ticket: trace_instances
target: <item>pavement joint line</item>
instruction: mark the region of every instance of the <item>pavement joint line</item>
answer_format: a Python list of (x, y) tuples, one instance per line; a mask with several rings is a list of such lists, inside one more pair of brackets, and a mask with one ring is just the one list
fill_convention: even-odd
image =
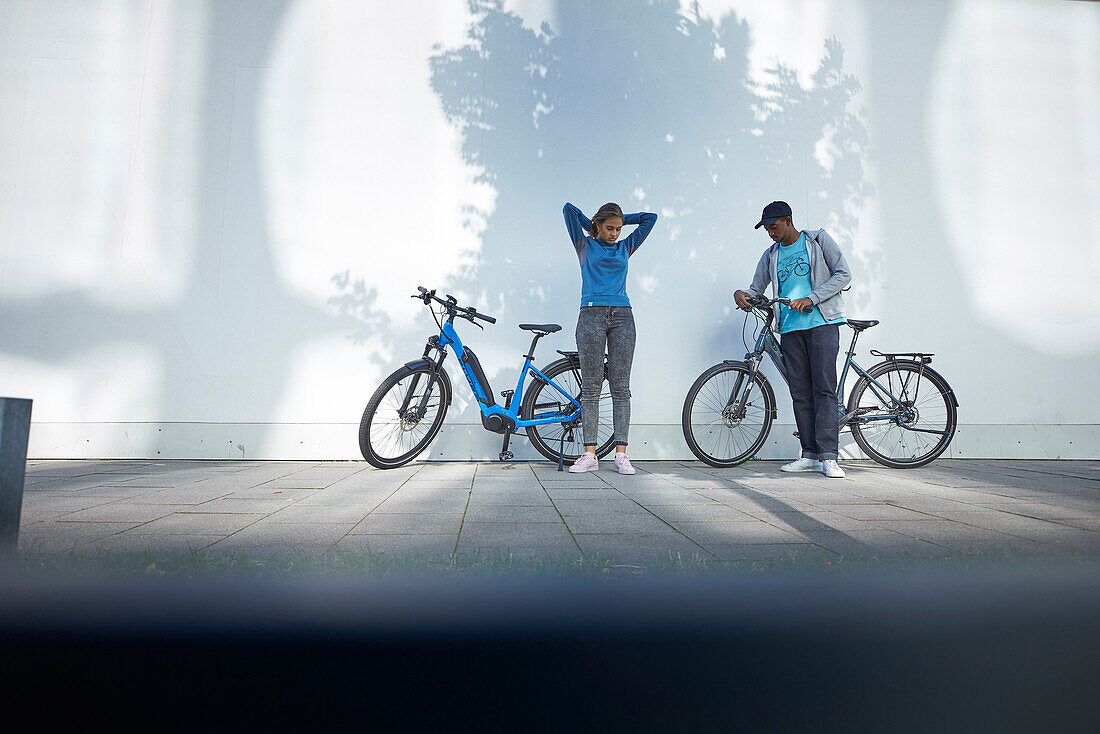
[[(922, 538), (915, 535), (891, 528), (882, 528), (911, 539), (926, 542), (937, 546), (946, 550), (955, 550), (952, 546), (943, 544), (942, 542), (938, 542), (927, 538)], [(985, 530), (989, 530), (986, 528), (981, 528), (977, 526), (968, 526), (976, 529)], [(1006, 534), (1004, 534), (1009, 537), (1016, 537)], [(1029, 540), (1025, 538), (1021, 538), (1019, 539)], [(868, 521), (872, 523), (876, 521)], [(988, 531), (991, 532), (998, 532), (996, 531)], [(882, 522), (888, 522), (887, 520)], [(966, 523), (959, 523), (962, 524)]]
[(102, 507), (123, 501), (128, 498), (122, 498), (120, 497), (110, 501), (99, 504), (90, 505), (76, 510), (67, 510), (61, 511), (58, 517), (53, 519), (57, 521), (68, 515), (74, 514), (86, 510), (98, 507)]
[(1013, 512), (1008, 510), (1001, 510), (999, 509), (994, 511), (1029, 519), (1041, 521), (1075, 529), (1082, 529), (1068, 523), (1078, 518), (1059, 518), (1055, 519), (1051, 518), (1042, 518), (1017, 512)]
[[(867, 545), (847, 533), (823, 524), (809, 516), (803, 511), (792, 508), (790, 511), (808, 519), (809, 520), (823, 526), (822, 532), (827, 531), (835, 532), (842, 536), (846, 539), (858, 545)], [(805, 540), (809, 544), (822, 549), (828, 552), (836, 554), (837, 552), (832, 549), (817, 543), (804, 535), (808, 531), (797, 530), (797, 535)], [(757, 517), (751, 513), (744, 510), (741, 511), (766, 525), (788, 532), (786, 528), (783, 528), (762, 518)], [(758, 504), (762, 504), (754, 498), (746, 496), (745, 494), (736, 492), (733, 488), (730, 488), (734, 493), (746, 499), (749, 499), (757, 502)], [(756, 490), (744, 486), (739, 483), (735, 482), (745, 490), (749, 492), (756, 492), (759, 494), (763, 494)], [(716, 475), (713, 471), (701, 470), (704, 473), (709, 474), (718, 478), (722, 478), (718, 475)], [(783, 501), (777, 498), (772, 498), (781, 503)], [(761, 505), (762, 509), (766, 509)], [(708, 548), (708, 552), (712, 552)], [(693, 539), (692, 542), (696, 542)]]
[[(1034, 542), (1047, 542), (1045, 541), (1036, 541), (1032, 538), (1000, 530), (996, 530), (960, 520), (939, 516), (934, 516), (936, 519), (959, 524), (981, 530), (1002, 534), (1011, 537)], [(1057, 521), (1040, 518), (1036, 518), (1024, 515), (1016, 515), (1024, 518), (1041, 522), (1045, 522), (1062, 527), (1079, 530), (1080, 528)], [(996, 509), (995, 512), (1003, 512), (1006, 514), (1015, 514)]]
[(476, 482), (478, 471), (480, 467), (480, 463), (476, 463), (474, 467), (474, 471), (470, 481), (470, 486), (468, 491), (465, 505), (463, 510), (458, 532), (456, 536), (455, 545), (450, 554), (450, 559), (453, 562), (458, 552), (458, 548), (462, 535), (468, 511), (473, 488)]
[[(642, 504), (632, 497), (628, 496), (621, 490), (600, 477), (600, 479), (606, 483), (622, 496), (630, 500), (647, 512), (651, 516), (655, 518), (662, 523), (688, 541), (698, 547), (705, 552), (714, 555), (713, 552), (697, 541), (656, 514), (646, 506)], [(566, 526), (572, 537), (573, 531), (566, 522)], [(565, 522), (564, 516), (562, 516), (563, 522)], [(586, 533), (577, 533), (583, 535)]]
[[(262, 515), (250, 523), (249, 523), (228, 534), (224, 537), (210, 544), (215, 545), (224, 541), (232, 537), (247, 528), (266, 519), (267, 516)], [(189, 513), (192, 514), (223, 514), (221, 513)], [(175, 514), (182, 514), (180, 513), (172, 513)]]
[[(1100, 477), (1082, 476), (1075, 474), (1067, 475), (1067, 474), (1043, 469), (1024, 467), (1012, 467), (1012, 471), (1019, 471), (1060, 477), (1073, 476), (1074, 478), (1085, 479), (1091, 481), (1100, 481)], [(1005, 476), (1021, 476), (1009, 474)]]
[[(565, 520), (564, 516), (561, 512), (553, 498), (546, 487), (542, 479), (535, 474), (536, 479), (550, 502), (578, 551), (583, 557), (584, 552), (577, 541), (573, 530)], [(597, 476), (597, 478), (610, 486), (605, 480)], [(532, 467), (532, 474), (534, 472)]]
[(423, 465), (416, 467), (415, 471), (395, 488), (392, 492), (387, 495), (373, 507), (342, 536), (334, 541), (324, 552), (327, 554), (333, 550), (337, 544), (349, 537), (357, 527), (375, 512), (382, 504), (393, 496), (419, 473)]

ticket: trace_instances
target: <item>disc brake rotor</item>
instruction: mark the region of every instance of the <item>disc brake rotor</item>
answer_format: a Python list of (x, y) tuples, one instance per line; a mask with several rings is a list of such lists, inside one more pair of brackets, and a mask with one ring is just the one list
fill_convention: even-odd
[(401, 415), (401, 430), (406, 432), (414, 430), (418, 426), (420, 419), (416, 415), (416, 410), (409, 410)]
[(732, 428), (737, 427), (743, 419), (743, 417), (736, 417), (734, 407), (732, 406), (726, 406), (722, 413), (723, 421), (727, 428)]

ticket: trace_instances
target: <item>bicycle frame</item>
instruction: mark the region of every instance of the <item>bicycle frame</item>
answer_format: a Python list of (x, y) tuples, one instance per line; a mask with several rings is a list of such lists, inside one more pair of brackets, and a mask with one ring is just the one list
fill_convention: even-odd
[[(579, 403), (556, 383), (533, 365), (533, 358), (531, 354), (526, 355), (514, 394), (505, 408), (497, 404), (489, 405), (489, 400), (468, 362), (462, 361), (465, 348), (452, 323), (445, 322), (436, 343), (439, 349), (449, 346), (454, 346), (456, 355), (459, 359), (463, 372), (484, 417), (498, 415), (510, 421), (516, 428), (555, 423), (565, 423), (579, 418), (581, 408)], [(519, 417), (522, 401), (524, 384), (529, 373), (534, 375), (548, 384), (564, 397), (575, 408), (571, 413), (565, 414), (560, 411), (546, 416), (526, 420)], [(430, 340), (425, 355), (433, 347)], [(443, 356), (437, 361), (437, 366), (442, 364)]]
[[(919, 428), (909, 425), (895, 412), (860, 415), (846, 411), (843, 399), (845, 382), (850, 369), (868, 382), (878, 398), (887, 406), (905, 404), (854, 360), (858, 332), (853, 336), (837, 388), (840, 427), (850, 423), (869, 423), (879, 421), (895, 421), (903, 428), (917, 432), (945, 435), (946, 431)], [(768, 356), (784, 381), (789, 382), (779, 343), (771, 327), (774, 315), (770, 308), (752, 351), (744, 357), (750, 368), (750, 386), (764, 354)], [(740, 380), (735, 385), (727, 405), (732, 408), (736, 404), (733, 415), (742, 415), (750, 390), (745, 390), (738, 400), (741, 384)], [(917, 376), (917, 391), (919, 387), (925, 361), (922, 357), (919, 361), (921, 369)]]
[(779, 344), (771, 329), (771, 323), (774, 315), (769, 308), (764, 325), (758, 336), (753, 350), (745, 355), (745, 360), (749, 367), (750, 372), (748, 382), (749, 387), (738, 398), (743, 382), (743, 378), (739, 377), (732, 390), (726, 405), (727, 410), (732, 409), (733, 417), (742, 417), (744, 413), (753, 382), (758, 371), (760, 362), (764, 354), (767, 354), (779, 372), (780, 376), (787, 382), (786, 371)]
[[(873, 377), (854, 360), (851, 352), (849, 351), (838, 387), (838, 395), (843, 395), (844, 380), (850, 367), (861, 377), (868, 381), (870, 388), (875, 394), (886, 406), (895, 405), (904, 405), (904, 401), (895, 396), (886, 386)], [(840, 403), (841, 417), (840, 426), (850, 423), (870, 423), (878, 421), (892, 421), (904, 428), (911, 431), (939, 435), (945, 435), (949, 432), (914, 427), (905, 422), (899, 414), (892, 412), (885, 414), (866, 414), (862, 415), (846, 412), (842, 402)], [(917, 375), (917, 385), (914, 393), (918, 393), (924, 364), (922, 360), (921, 370)], [(902, 388), (908, 387), (908, 382)]]

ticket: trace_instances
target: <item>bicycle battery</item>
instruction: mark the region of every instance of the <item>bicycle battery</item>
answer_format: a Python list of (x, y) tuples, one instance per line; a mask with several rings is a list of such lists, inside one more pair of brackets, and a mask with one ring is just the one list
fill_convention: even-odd
[(495, 405), (492, 389), (476, 355), (470, 348), (465, 347), (460, 361), (463, 363), (464, 367), (479, 387), (485, 396), (485, 399), (481, 401), (487, 406), (491, 406)]

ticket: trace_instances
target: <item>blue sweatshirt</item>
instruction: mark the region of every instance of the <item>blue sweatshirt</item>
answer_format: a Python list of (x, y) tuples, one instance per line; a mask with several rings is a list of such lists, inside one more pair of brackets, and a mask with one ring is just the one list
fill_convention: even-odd
[(582, 290), (581, 307), (592, 306), (631, 306), (626, 293), (628, 259), (641, 245), (657, 222), (657, 215), (652, 213), (638, 213), (625, 215), (623, 226), (637, 225), (637, 229), (624, 239), (611, 244), (585, 234), (591, 226), (591, 221), (578, 208), (567, 202), (563, 210), (566, 226), (579, 258), (582, 277)]

